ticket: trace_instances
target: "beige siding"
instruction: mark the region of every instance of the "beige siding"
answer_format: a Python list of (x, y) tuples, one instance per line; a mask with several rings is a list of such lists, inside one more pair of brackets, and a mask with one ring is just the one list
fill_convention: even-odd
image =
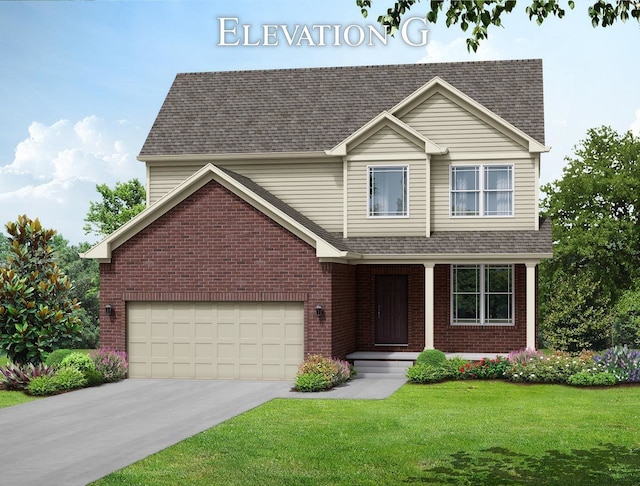
[[(242, 161), (230, 161), (228, 162), (217, 162), (217, 165), (228, 168), (249, 178), (304, 215), (331, 232), (342, 232), (343, 215), (342, 182), (343, 174), (341, 161), (294, 162), (268, 161), (253, 163)], [(152, 204), (205, 165), (205, 161), (198, 163), (150, 164), (150, 200)]]
[(450, 192), (449, 169), (451, 162), (446, 160), (442, 157), (435, 157), (432, 161), (432, 182), (431, 211), (432, 231), (500, 230), (528, 230), (535, 229), (536, 205), (537, 206), (535, 165), (533, 159), (466, 161), (454, 163), (461, 164), (475, 165), (480, 163), (501, 165), (506, 164), (513, 164), (514, 172), (514, 217), (450, 217)]
[(400, 116), (401, 120), (438, 145), (449, 148), (450, 152), (460, 152), (507, 151), (522, 150), (523, 146), (505, 135), (482, 120), (439, 93), (435, 94), (405, 114)]
[(399, 134), (389, 126), (385, 126), (377, 132), (358, 145), (349, 150), (349, 156), (356, 156), (366, 154), (391, 154), (425, 152), (418, 146)]

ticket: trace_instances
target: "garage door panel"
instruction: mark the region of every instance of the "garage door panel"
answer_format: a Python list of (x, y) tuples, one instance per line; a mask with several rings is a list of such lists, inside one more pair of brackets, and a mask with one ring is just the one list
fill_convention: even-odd
[(303, 357), (303, 346), (304, 336), (303, 325), (304, 315), (302, 303), (218, 302), (133, 302), (128, 304), (128, 349), (130, 357), (130, 376), (151, 378), (254, 379), (280, 380), (293, 378)]

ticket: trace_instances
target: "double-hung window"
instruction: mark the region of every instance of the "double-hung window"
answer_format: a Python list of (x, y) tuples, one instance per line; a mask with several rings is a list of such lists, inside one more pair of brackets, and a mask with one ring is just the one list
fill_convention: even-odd
[(451, 166), (450, 173), (451, 195), (450, 193), (451, 216), (462, 217), (467, 216), (513, 216), (513, 165), (478, 165), (472, 166), (464, 165), (462, 166)]
[(368, 166), (369, 185), (368, 190), (368, 217), (404, 217), (408, 216), (408, 166)]
[(514, 304), (513, 291), (513, 265), (468, 265), (452, 265), (452, 324), (484, 325), (512, 325)]

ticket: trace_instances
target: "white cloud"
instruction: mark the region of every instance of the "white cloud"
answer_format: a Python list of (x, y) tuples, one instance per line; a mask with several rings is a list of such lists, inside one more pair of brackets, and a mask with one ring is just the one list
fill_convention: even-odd
[(109, 122), (92, 115), (73, 123), (68, 120), (60, 120), (50, 125), (33, 121), (28, 130), (29, 136), (17, 145), (13, 161), (0, 167), (0, 228), (8, 221), (13, 221), (21, 214), (40, 218), (45, 226), (56, 230), (73, 243), (88, 240), (95, 240), (94, 236), (84, 234), (82, 228), (90, 200), (98, 200), (95, 184), (104, 183), (110, 185), (136, 177), (144, 181), (144, 165), (134, 158), (143, 141), (143, 134), (129, 123), (123, 120)]
[(635, 115), (635, 119), (632, 123), (630, 127), (630, 129), (635, 135), (640, 136), (640, 108), (636, 110)]

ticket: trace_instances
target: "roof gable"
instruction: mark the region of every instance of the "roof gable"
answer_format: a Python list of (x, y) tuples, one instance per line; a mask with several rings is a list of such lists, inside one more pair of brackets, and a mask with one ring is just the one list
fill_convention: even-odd
[(143, 160), (157, 156), (213, 155), (219, 154), (322, 153), (336, 146), (384, 111), (393, 109), (435, 77), (440, 79), (541, 144), (544, 143), (542, 60), (501, 61), (394, 65), (223, 72), (178, 74), (169, 92), (141, 151), (139, 158)]
[(110, 262), (113, 251), (121, 245), (175, 207), (208, 183), (214, 180), (239, 197), (315, 248), (317, 256), (323, 258), (338, 258), (347, 256), (347, 252), (340, 249), (342, 245), (339, 240), (256, 184), (251, 180), (227, 170), (208, 164), (154, 204), (148, 207), (134, 218), (85, 253), (81, 254), (81, 258), (96, 259), (102, 262)]

